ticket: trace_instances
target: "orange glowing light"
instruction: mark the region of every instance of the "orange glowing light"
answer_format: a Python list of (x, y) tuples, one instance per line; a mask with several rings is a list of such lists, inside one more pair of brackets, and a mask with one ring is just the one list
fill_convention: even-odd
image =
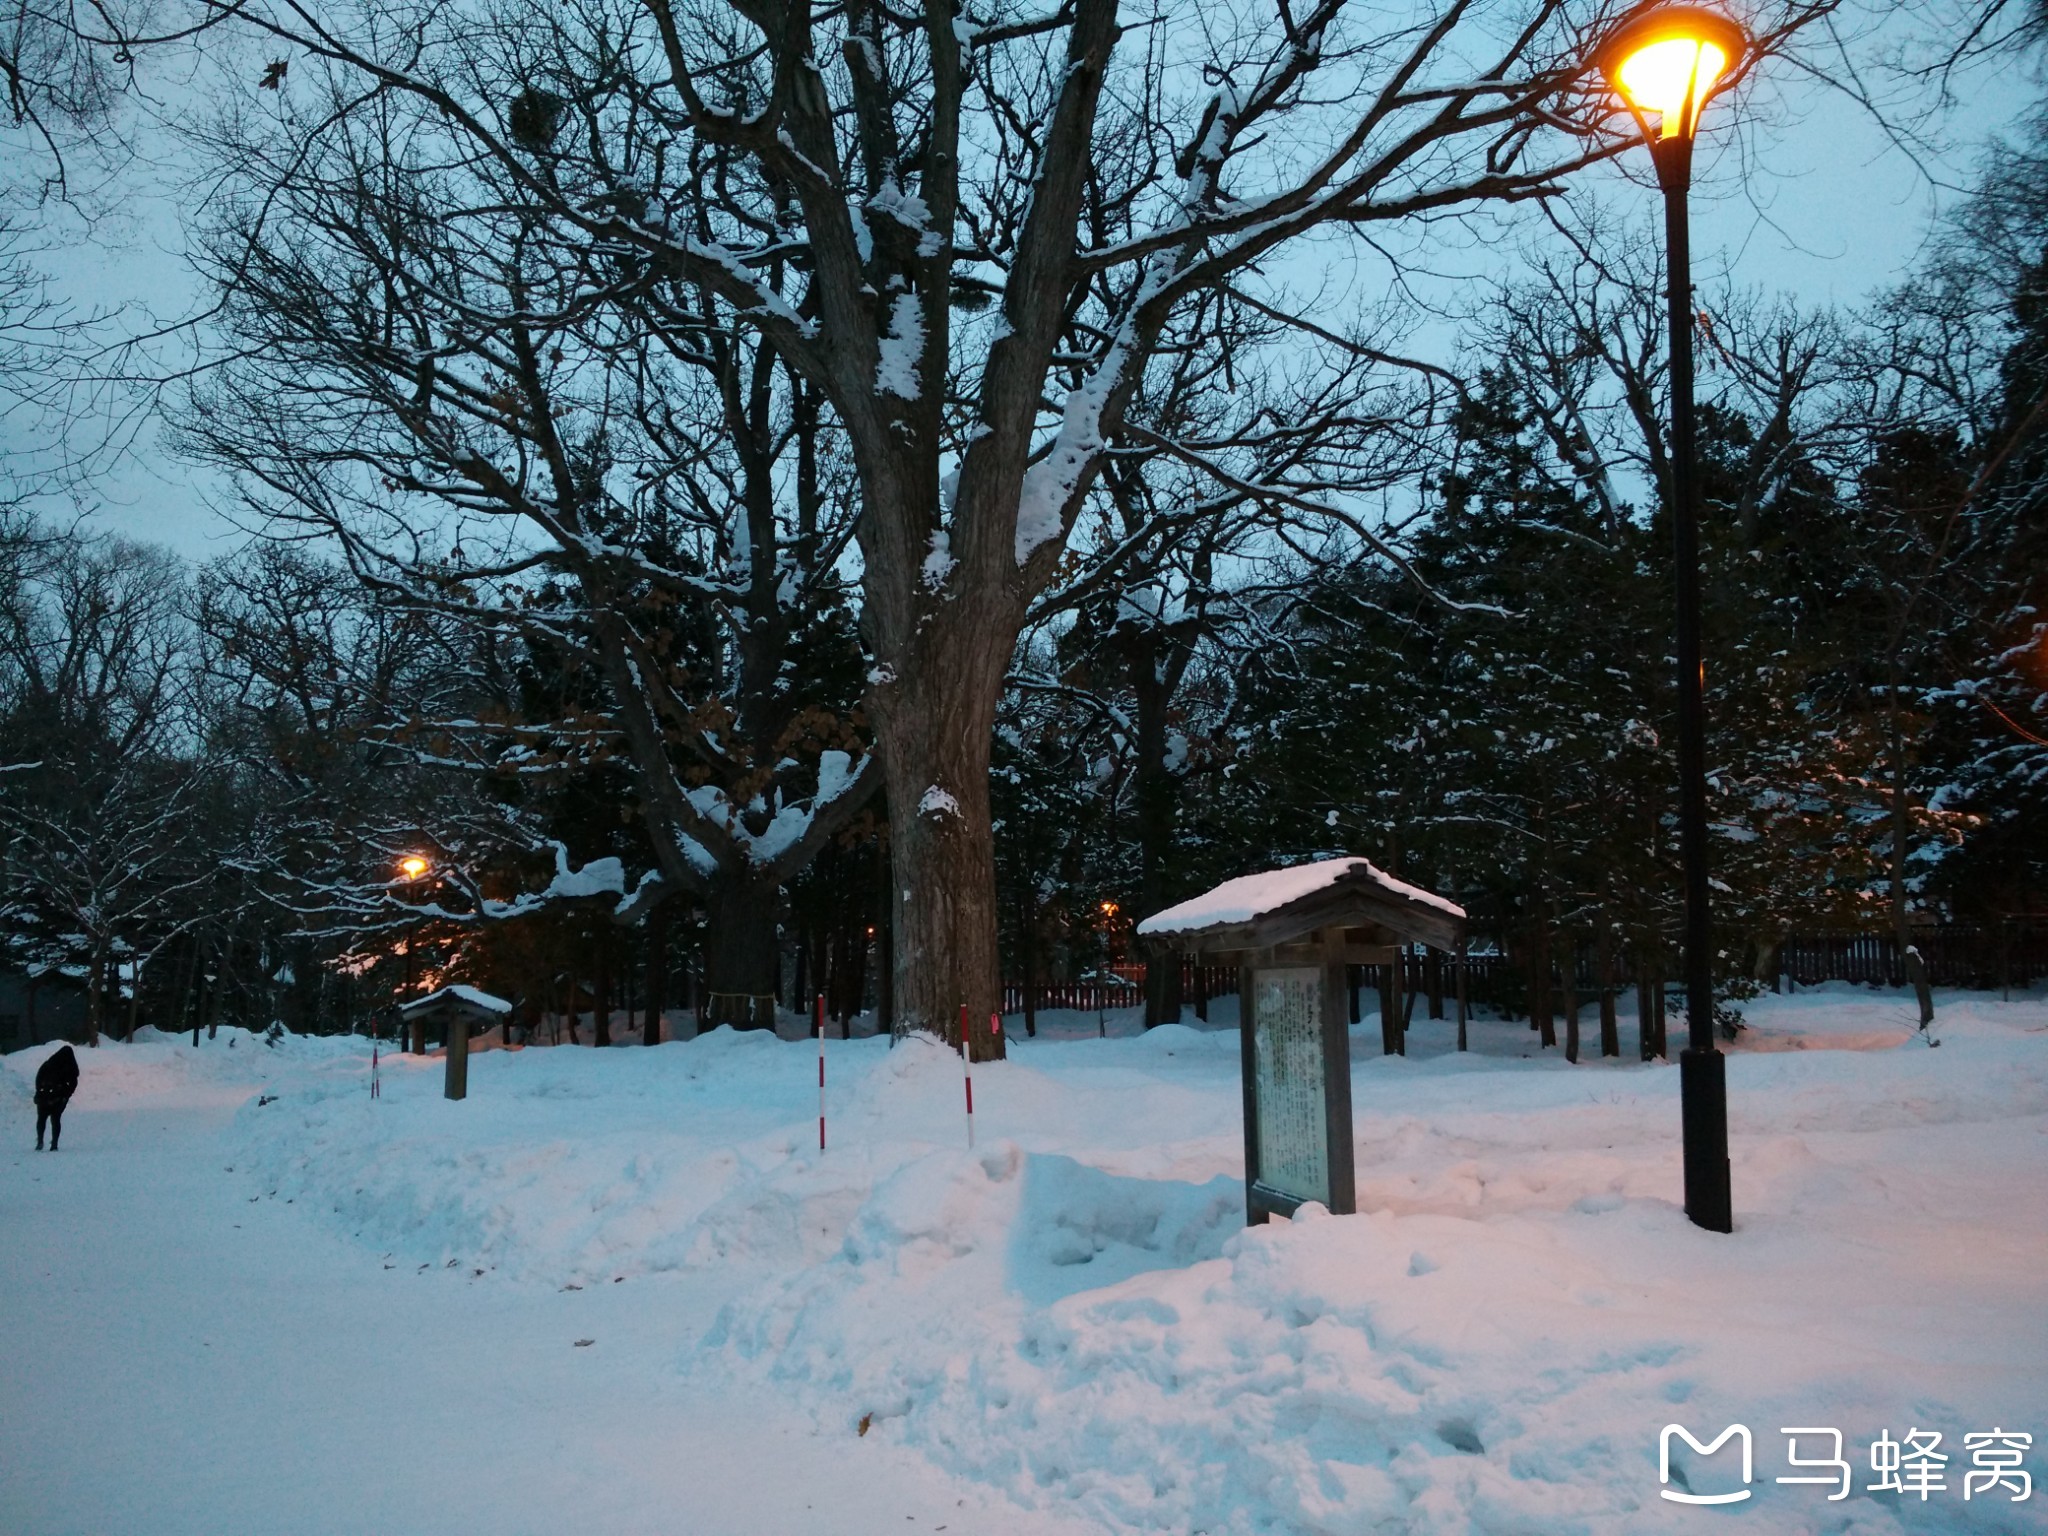
[(1612, 86), (1624, 98), (1648, 134), (1654, 117), (1657, 139), (1690, 138), (1696, 133), (1703, 104), (1736, 68), (1746, 51), (1747, 41), (1739, 25), (1711, 10), (1691, 5), (1673, 5), (1648, 12), (1617, 31), (1602, 48), (1598, 63)]
[(429, 860), (421, 855), (415, 854), (403, 857), (399, 862), (398, 869), (407, 880), (416, 880), (423, 876), (431, 867)]

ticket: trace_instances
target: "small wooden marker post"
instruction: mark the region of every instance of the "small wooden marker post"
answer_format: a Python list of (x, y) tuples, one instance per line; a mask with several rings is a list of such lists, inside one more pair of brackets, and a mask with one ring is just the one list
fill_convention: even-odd
[(971, 1151), (975, 1147), (974, 1126), (974, 1116), (971, 1073), (971, 1054), (968, 1031), (968, 1006), (963, 1002), (960, 1011), (960, 1045), (964, 1078), (968, 1146)]
[(452, 1102), (466, 1098), (467, 1071), (470, 1031), (468, 1017), (451, 1010), (446, 1027), (444, 1097)]
[[(1230, 959), (1239, 966), (1245, 1176), (1248, 1226), (1317, 1202), (1334, 1214), (1356, 1213), (1356, 1192), (1350, 1066), (1348, 967), (1358, 965), (1394, 966), (1402, 943), (1420, 941), (1446, 951), (1462, 947), (1466, 914), (1448, 901), (1386, 875), (1361, 858), (1341, 858), (1239, 878), (1142, 921), (1136, 932), (1159, 959), (1190, 950), (1207, 960)], [(1393, 1006), (1384, 1003), (1383, 1025), (1391, 1025)]]
[(508, 1024), (515, 1008), (512, 1003), (472, 987), (459, 985), (447, 987), (401, 1006), (402, 1024), (410, 1029), (413, 1041), (422, 1049), (430, 1023), (441, 1023), (446, 1043), (444, 1096), (451, 1101), (466, 1098), (468, 1057), (472, 1032)]

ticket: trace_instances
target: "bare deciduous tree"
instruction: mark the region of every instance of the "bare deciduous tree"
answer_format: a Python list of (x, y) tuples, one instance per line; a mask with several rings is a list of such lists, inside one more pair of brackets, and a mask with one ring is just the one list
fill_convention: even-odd
[[(1001, 1049), (984, 1023), (998, 1000), (988, 774), (993, 715), (1021, 626), (1066, 560), (1067, 538), (1121, 433), (1145, 368), (1176, 320), (1225, 284), (1266, 289), (1284, 248), (1315, 231), (1355, 233), (1371, 250), (1427, 219), (1551, 193), (1569, 172), (1616, 149), (1604, 93), (1583, 89), (1588, 45), (1613, 10), (1545, 0), (1446, 0), (1402, 21), (1333, 1), (1226, 8), (1084, 0), (1044, 12), (947, 4), (782, 8), (657, 0), (389, 7), (373, 2), (344, 12), (289, 3), (200, 7), (258, 31), (298, 58), (264, 155), (242, 158), (237, 186), (252, 232), (324, 156), (351, 156), (445, 244), (579, 279), (527, 304), (477, 306), (457, 333), (491, 337), (515, 385), (551, 355), (523, 356), (535, 326), (627, 312), (681, 335), (713, 304), (818, 396), (854, 467), (862, 634), (872, 661), (865, 703), (892, 798), (897, 1009), (907, 1023), (947, 1031), (963, 1010), (980, 1054)], [(480, 494), (521, 477), (566, 511), (553, 544), (588, 548), (603, 535), (580, 514), (594, 472), (569, 449), (512, 466), (462, 431), (448, 438), (449, 461)], [(444, 332), (392, 328), (384, 370), (437, 409), (452, 387), (488, 403), (495, 379), (439, 380)], [(347, 231), (280, 227), (272, 238), (299, 246), (309, 284)], [(1765, 53), (1827, 4), (1786, 3), (1752, 19)], [(331, 297), (372, 297), (335, 269)], [(469, 290), (449, 277), (436, 296), (462, 306)]]

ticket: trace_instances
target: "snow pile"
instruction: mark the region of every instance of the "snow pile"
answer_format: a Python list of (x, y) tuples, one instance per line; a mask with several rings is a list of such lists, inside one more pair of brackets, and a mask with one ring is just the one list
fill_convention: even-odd
[[(707, 1341), (800, 1393), (829, 1433), (859, 1422), (1035, 1509), (1073, 1508), (1106, 1529), (1151, 1531), (1628, 1530), (1657, 1512), (1657, 1432), (1674, 1418), (1708, 1433), (1744, 1421), (1757, 1433), (1759, 1466), (1786, 1471), (1781, 1424), (1836, 1425), (1856, 1444), (1917, 1427), (1963, 1432), (2048, 1419), (2048, 1330), (2021, 1297), (2044, 1251), (2048, 1204), (2011, 1169), (2019, 1146), (2047, 1131), (2048, 1048), (1977, 1005), (1951, 1010), (1946, 1049), (1861, 1053), (1895, 1007), (1830, 997), (1790, 1000), (1787, 1016), (1817, 1021), (1818, 1046), (1801, 1056), (1744, 1053), (1732, 1067), (1742, 1230), (1734, 1240), (1693, 1229), (1677, 1206), (1675, 1073), (1613, 1064), (1577, 1073), (1552, 1060), (1515, 1072), (1474, 1056), (1360, 1063), (1361, 1217), (1337, 1220), (1313, 1206), (1291, 1223), (1244, 1231), (1240, 1184), (1122, 1176), (1007, 1142), (976, 1154), (937, 1152), (906, 1164), (865, 1199), (829, 1262), (731, 1302)], [(1831, 1525), (1825, 1498), (1759, 1478), (1758, 1501), (1801, 1529), (2028, 1530), (2028, 1511), (1958, 1501), (1896, 1521), (1890, 1505), (1865, 1502)]]
[[(441, 1097), (441, 1060), (385, 1053), (383, 1097), (368, 1098), (366, 1055), (301, 1081), (274, 1103), (242, 1110), (242, 1161), (269, 1190), (325, 1208), (363, 1239), (411, 1260), (475, 1267), (560, 1284), (689, 1267), (736, 1256), (792, 1265), (815, 1257), (800, 1239), (817, 1228), (809, 1205), (833, 1206), (831, 1186), (790, 1163), (795, 1141), (785, 1130), (760, 1136), (724, 1111), (724, 1094), (759, 1089), (764, 1070), (778, 1070), (785, 1048), (773, 1036), (726, 1029), (688, 1049), (619, 1047), (607, 1052), (537, 1049), (476, 1055), (470, 1065), (470, 1098), (453, 1104)], [(672, 1114), (695, 1134), (678, 1135), (660, 1126)]]

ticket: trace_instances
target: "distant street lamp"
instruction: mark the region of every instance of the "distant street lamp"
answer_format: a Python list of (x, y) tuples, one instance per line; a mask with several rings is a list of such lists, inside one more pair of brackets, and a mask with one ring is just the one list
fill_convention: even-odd
[(1680, 823), (1685, 901), (1684, 960), (1690, 1046), (1680, 1054), (1685, 1208), (1693, 1223), (1717, 1232), (1732, 1232), (1732, 1203), (1728, 1153), (1725, 1059), (1715, 1046), (1707, 832), (1692, 324), (1693, 313), (1687, 201), (1694, 143), (1703, 104), (1738, 66), (1748, 46), (1742, 28), (1724, 16), (1697, 6), (1671, 5), (1640, 14), (1608, 36), (1596, 61), (1637, 122), (1650, 149), (1665, 203), (1671, 390), (1671, 507), (1675, 539)]
[(1101, 954), (1098, 971), (1098, 1038), (1106, 1038), (1106, 979), (1110, 973), (1110, 929), (1120, 908), (1114, 900), (1103, 900), (1099, 906), (1102, 915), (1101, 938)]

